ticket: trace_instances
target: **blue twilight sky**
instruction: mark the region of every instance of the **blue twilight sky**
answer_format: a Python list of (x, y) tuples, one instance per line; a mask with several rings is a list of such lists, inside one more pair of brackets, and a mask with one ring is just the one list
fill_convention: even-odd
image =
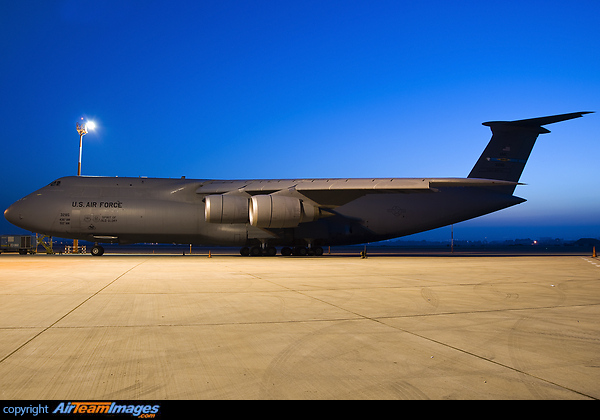
[[(301, 1), (223, 0), (182, 1), (137, 0), (22, 0), (0, 2), (0, 130), (2, 173), (1, 208), (59, 177), (76, 174), (79, 138), (74, 125), (82, 117), (93, 119), (99, 127), (84, 138), (82, 171), (84, 175), (214, 178), (381, 177), (466, 177), (492, 134), (481, 122), (492, 120), (512, 120), (579, 111), (600, 111), (599, 1), (499, 1), (305, 0)], [(521, 179), (529, 185), (517, 187), (516, 194), (529, 200), (524, 204), (455, 226), (455, 239), (567, 238), (600, 237), (600, 189), (598, 185), (600, 113), (546, 127), (553, 133), (540, 136)], [(449, 227), (416, 238), (448, 239)], [(0, 233), (20, 232), (1, 217)]]

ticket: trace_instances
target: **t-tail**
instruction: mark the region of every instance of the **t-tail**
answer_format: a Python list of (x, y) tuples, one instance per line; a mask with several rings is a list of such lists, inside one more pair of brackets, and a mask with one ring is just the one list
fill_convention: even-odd
[[(537, 138), (539, 134), (551, 132), (541, 126), (580, 117), (591, 112), (578, 112), (574, 113), (513, 121), (495, 121), (482, 123), (492, 129), (492, 138), (468, 176), (468, 178), (480, 178), (518, 182)], [(516, 186), (501, 187), (506, 189), (506, 193), (512, 194)]]

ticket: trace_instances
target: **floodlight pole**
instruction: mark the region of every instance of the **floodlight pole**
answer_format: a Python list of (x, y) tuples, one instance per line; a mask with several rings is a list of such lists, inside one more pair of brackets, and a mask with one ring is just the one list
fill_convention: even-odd
[(85, 134), (87, 134), (87, 129), (85, 124), (80, 124), (79, 121), (76, 125), (77, 131), (78, 132), (80, 136), (79, 149), (79, 153), (78, 168), (77, 175), (80, 176), (81, 174), (82, 148), (82, 139)]
[[(78, 163), (77, 176), (81, 176), (81, 172), (82, 150), (82, 139), (85, 134), (87, 134), (87, 129), (85, 124), (80, 124), (78, 121), (76, 124), (77, 133), (78, 132), (80, 137), (79, 146), (79, 158)], [(78, 240), (74, 238), (73, 243), (73, 253), (78, 253)]]

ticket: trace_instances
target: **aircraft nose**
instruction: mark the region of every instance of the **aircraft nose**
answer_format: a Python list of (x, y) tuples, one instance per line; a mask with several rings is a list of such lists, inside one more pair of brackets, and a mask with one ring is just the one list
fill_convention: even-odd
[(8, 207), (4, 212), (4, 216), (6, 220), (10, 222), (12, 224), (17, 224), (15, 223), (18, 219), (17, 213), (14, 208), (14, 204)]
[(4, 216), (7, 221), (16, 226), (23, 228), (24, 223), (23, 204), (21, 199), (7, 208), (4, 212)]

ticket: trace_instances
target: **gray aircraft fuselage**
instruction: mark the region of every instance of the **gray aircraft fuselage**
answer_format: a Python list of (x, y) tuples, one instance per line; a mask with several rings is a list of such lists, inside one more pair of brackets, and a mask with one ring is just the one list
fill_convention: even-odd
[(5, 218), (15, 225), (34, 232), (57, 237), (87, 240), (98, 243), (168, 243), (233, 246), (256, 249), (271, 250), (276, 246), (299, 249), (319, 249), (323, 246), (366, 243), (399, 237), (456, 223), (512, 206), (526, 201), (512, 194), (538, 134), (549, 132), (542, 125), (578, 117), (585, 113), (577, 113), (517, 121), (484, 123), (492, 128), (492, 140), (467, 178), (294, 179), (276, 180), (207, 180), (73, 176), (61, 178), (17, 201), (5, 211)]
[[(16, 202), (6, 213), (9, 220), (32, 231), (64, 238), (83, 239), (91, 241), (128, 243), (149, 242), (239, 246), (246, 245), (254, 239), (266, 239), (274, 245), (301, 244), (306, 237), (327, 245), (354, 244), (402, 236), (466, 220), (520, 203), (523, 199), (481, 188), (455, 187), (441, 188), (436, 193), (385, 193), (364, 195), (336, 209), (336, 214), (292, 228), (271, 229), (267, 232), (248, 223), (206, 223), (204, 195), (195, 191), (209, 181), (178, 179), (83, 177), (74, 176), (61, 178)], [(283, 189), (293, 186), (297, 180), (277, 181)]]

